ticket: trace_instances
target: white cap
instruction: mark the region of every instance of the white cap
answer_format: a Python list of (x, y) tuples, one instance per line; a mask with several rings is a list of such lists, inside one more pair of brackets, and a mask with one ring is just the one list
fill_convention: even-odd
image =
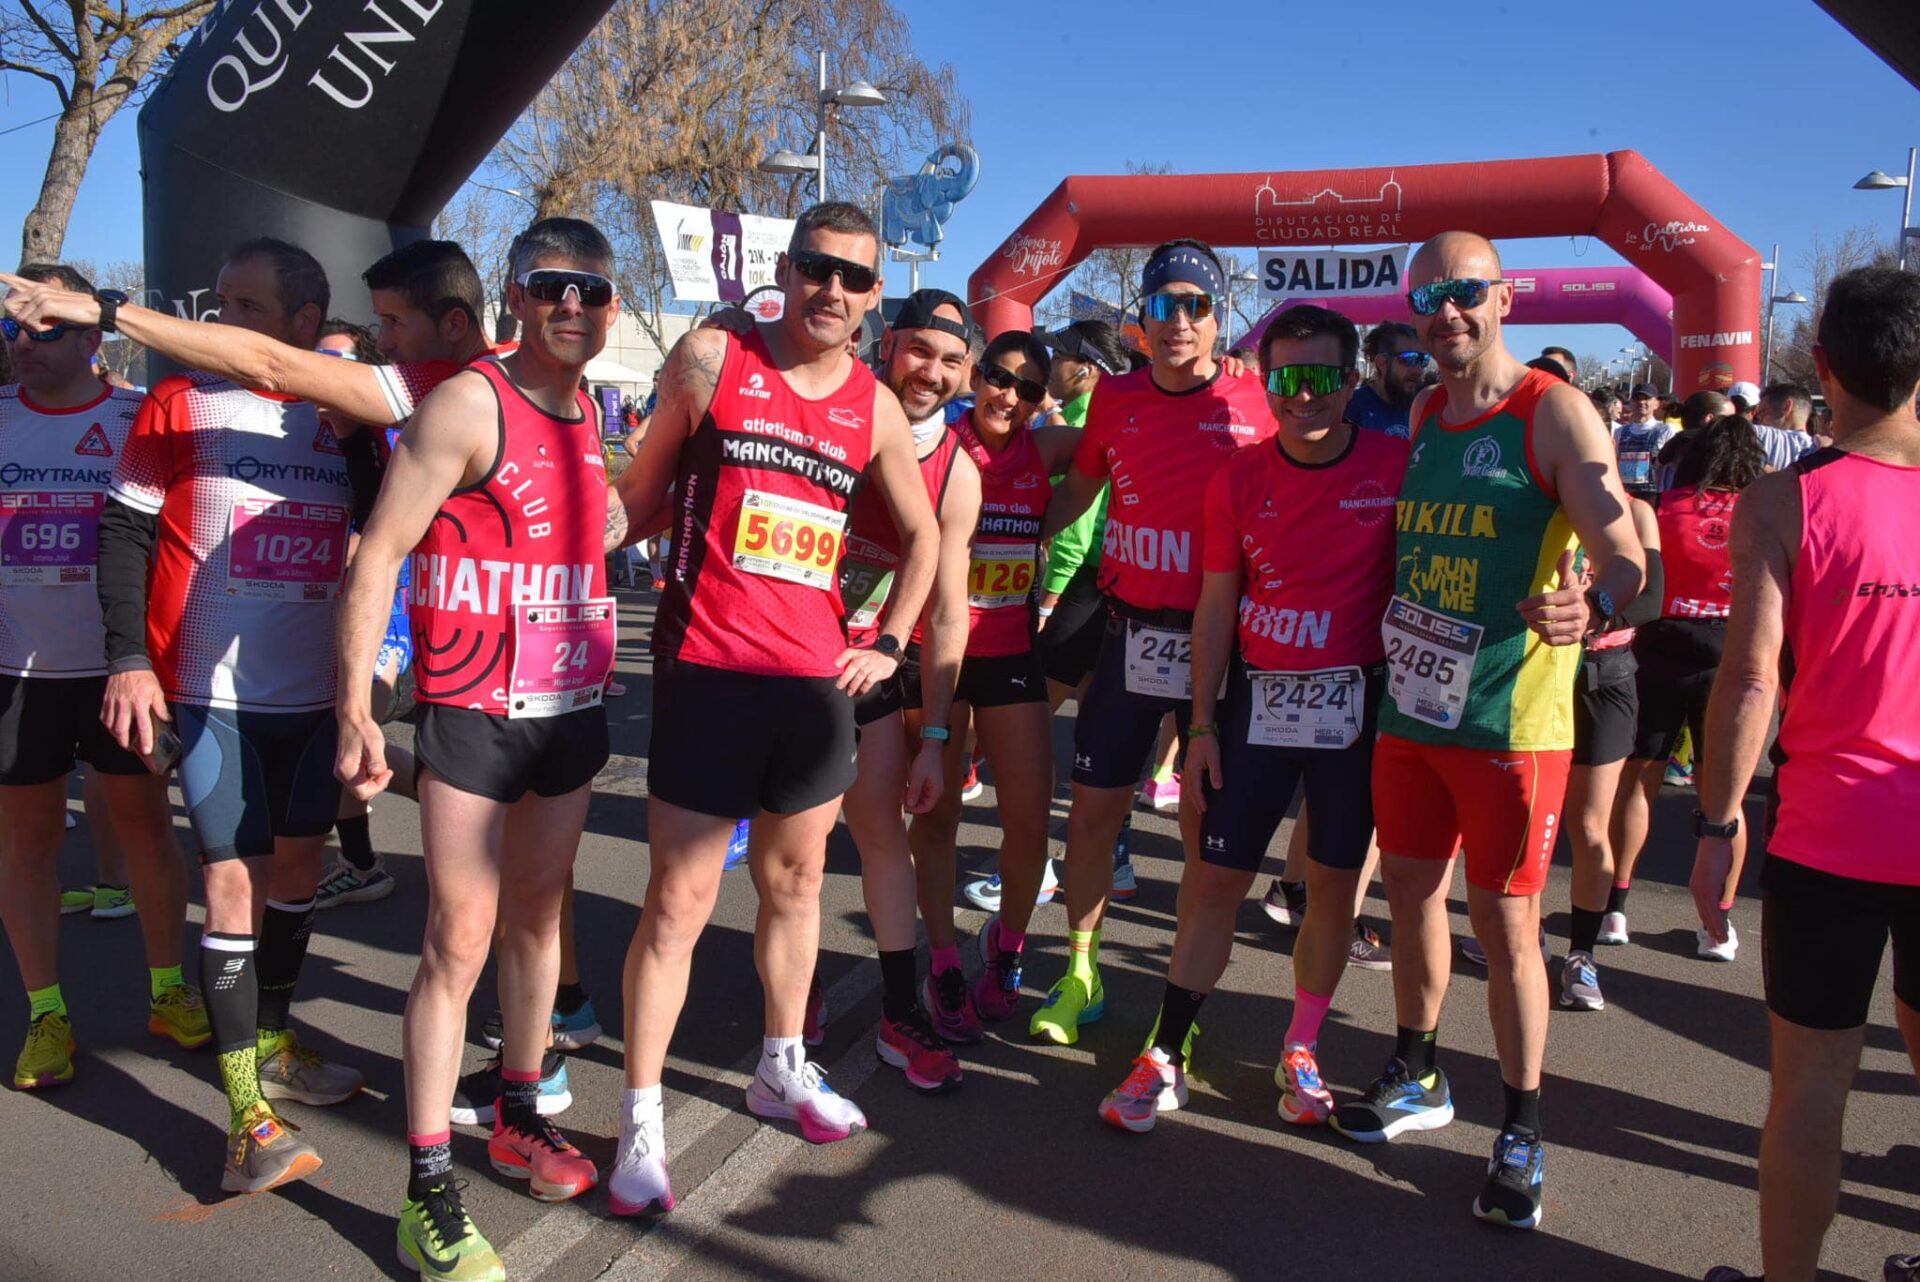
[(1734, 383), (1728, 390), (1727, 394), (1729, 398), (1742, 400), (1750, 407), (1757, 407), (1761, 398), (1761, 390), (1756, 383), (1746, 381)]

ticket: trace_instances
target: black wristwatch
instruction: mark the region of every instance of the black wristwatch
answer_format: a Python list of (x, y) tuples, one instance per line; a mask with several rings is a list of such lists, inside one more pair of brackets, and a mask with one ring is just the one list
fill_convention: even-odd
[(872, 648), (878, 653), (899, 662), (901, 656), (901, 644), (899, 640), (890, 634), (881, 633), (876, 639)]
[(1740, 824), (1738, 816), (1726, 823), (1709, 822), (1703, 812), (1695, 808), (1693, 812), (1693, 830), (1696, 838), (1709, 838), (1732, 839), (1738, 835)]
[(98, 304), (100, 311), (99, 327), (105, 334), (117, 334), (117, 311), (119, 306), (130, 301), (129, 296), (120, 290), (96, 290), (93, 296)]

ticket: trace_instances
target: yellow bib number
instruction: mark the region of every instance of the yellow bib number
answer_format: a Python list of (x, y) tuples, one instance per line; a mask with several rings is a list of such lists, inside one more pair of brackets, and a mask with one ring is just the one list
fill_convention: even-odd
[(1027, 599), (1034, 582), (1036, 544), (982, 544), (975, 545), (969, 571), (969, 604), (975, 609), (997, 609), (1023, 604)]
[(790, 497), (750, 489), (744, 493), (733, 553), (733, 567), (743, 572), (788, 581), (821, 590), (828, 590), (834, 584), (846, 514)]

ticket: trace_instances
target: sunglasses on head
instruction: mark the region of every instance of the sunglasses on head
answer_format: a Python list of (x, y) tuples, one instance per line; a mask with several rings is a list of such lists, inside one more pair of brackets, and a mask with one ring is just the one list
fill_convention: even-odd
[(1003, 367), (995, 365), (985, 365), (980, 368), (980, 375), (990, 386), (1002, 391), (1014, 389), (1019, 400), (1032, 404), (1039, 404), (1046, 394), (1045, 386), (1037, 382), (1019, 377)]
[(1431, 357), (1424, 351), (1406, 350), (1393, 353), (1393, 359), (1403, 366), (1410, 368), (1425, 368)]
[(1497, 279), (1466, 278), (1440, 281), (1414, 288), (1407, 295), (1410, 306), (1416, 315), (1431, 316), (1437, 313), (1445, 302), (1452, 301), (1459, 310), (1466, 311), (1479, 306), (1486, 300), (1490, 287), (1504, 281)]
[(852, 293), (865, 293), (872, 290), (876, 282), (876, 273), (872, 267), (810, 249), (789, 252), (788, 261), (802, 277), (812, 282), (824, 285), (837, 273), (840, 277), (843, 288)]
[(40, 331), (28, 330), (17, 321), (11, 318), (0, 318), (0, 335), (8, 342), (15, 341), (24, 331), (31, 342), (47, 343), (59, 340), (72, 328), (78, 328), (64, 323), (56, 324)]
[(582, 307), (605, 307), (612, 301), (615, 291), (614, 283), (606, 277), (595, 273), (565, 269), (544, 268), (531, 270), (517, 277), (516, 281), (530, 298), (547, 303), (562, 303), (569, 291), (575, 293)]
[(1345, 385), (1347, 370), (1339, 365), (1311, 363), (1283, 365), (1270, 370), (1267, 377), (1267, 388), (1270, 393), (1285, 398), (1294, 397), (1303, 389), (1315, 397), (1323, 397), (1339, 391)]
[(1144, 306), (1146, 316), (1154, 321), (1164, 323), (1172, 320), (1178, 311), (1184, 310), (1195, 324), (1212, 314), (1215, 302), (1212, 295), (1205, 293), (1176, 293), (1160, 292), (1147, 297)]

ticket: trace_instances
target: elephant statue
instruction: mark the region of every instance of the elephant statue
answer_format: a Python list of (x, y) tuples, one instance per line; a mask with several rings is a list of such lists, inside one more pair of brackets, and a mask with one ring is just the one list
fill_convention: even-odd
[[(963, 143), (950, 143), (930, 155), (917, 174), (888, 179), (883, 199), (883, 239), (890, 245), (899, 247), (910, 240), (931, 250), (944, 238), (943, 224), (951, 218), (955, 205), (973, 190), (979, 178), (979, 157), (972, 147)], [(958, 169), (946, 167), (949, 160), (958, 162)]]

